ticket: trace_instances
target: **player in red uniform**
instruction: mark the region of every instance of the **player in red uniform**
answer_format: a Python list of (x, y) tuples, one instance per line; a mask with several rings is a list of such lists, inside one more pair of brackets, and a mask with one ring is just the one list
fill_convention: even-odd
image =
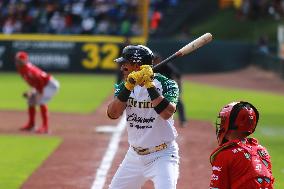
[(256, 108), (250, 103), (240, 101), (242, 102), (233, 102), (223, 107), (220, 112), (216, 124), (216, 133), (219, 146), (211, 155), (210, 160), (212, 167), (212, 171), (210, 189), (273, 189), (273, 185), (274, 179), (272, 175), (270, 155), (268, 153), (265, 147), (261, 146), (255, 138), (246, 138), (255, 131), (259, 117), (259, 114)]
[(36, 133), (48, 133), (48, 109), (47, 104), (59, 89), (59, 82), (52, 76), (43, 71), (31, 63), (29, 60), (28, 53), (21, 51), (16, 54), (15, 58), (16, 66), (17, 70), (22, 77), (28, 84), (31, 88), (31, 90), (22, 94), (27, 100), (29, 106), (28, 111), (29, 118), (28, 123), (21, 128), (22, 131), (29, 131), (35, 128), (35, 124), (36, 105), (39, 105), (41, 113), (42, 123), (41, 127), (35, 129)]

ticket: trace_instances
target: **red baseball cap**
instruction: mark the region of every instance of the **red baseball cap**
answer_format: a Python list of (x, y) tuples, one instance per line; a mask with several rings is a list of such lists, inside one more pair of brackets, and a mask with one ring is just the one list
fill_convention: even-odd
[(19, 51), (18, 53), (17, 51), (16, 58), (21, 60), (24, 61), (28, 61), (28, 54), (24, 51)]

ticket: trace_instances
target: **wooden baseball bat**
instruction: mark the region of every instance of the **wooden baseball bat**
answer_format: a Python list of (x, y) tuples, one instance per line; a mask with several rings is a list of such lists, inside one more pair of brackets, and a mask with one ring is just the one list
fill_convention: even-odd
[(174, 60), (175, 58), (183, 56), (188, 54), (203, 46), (212, 41), (212, 34), (210, 33), (206, 33), (204, 34), (193, 41), (189, 43), (170, 56), (161, 62), (152, 67), (154, 71), (161, 66), (169, 62), (170, 61)]

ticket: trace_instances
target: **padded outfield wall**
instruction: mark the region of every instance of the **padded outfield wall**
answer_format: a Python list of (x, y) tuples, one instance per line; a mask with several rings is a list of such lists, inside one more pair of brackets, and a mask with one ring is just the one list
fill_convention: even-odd
[[(47, 71), (66, 72), (93, 73), (113, 72), (117, 69), (117, 65), (112, 61), (120, 55), (123, 46), (126, 39), (123, 37), (101, 36), (67, 36), (45, 35), (0, 35), (0, 71), (15, 71), (14, 56), (17, 51), (24, 50), (30, 54), (30, 61)], [(212, 40), (214, 41), (184, 57), (179, 58), (175, 60), (175, 65), (184, 73), (201, 73), (226, 71), (240, 69), (247, 66), (252, 63), (258, 64), (259, 63), (263, 64), (260, 60), (256, 60), (261, 56), (255, 56), (255, 46), (251, 44), (245, 43)], [(183, 41), (159, 39), (152, 39), (147, 43), (145, 38), (130, 38), (131, 44), (146, 44), (154, 51), (158, 52), (165, 58), (179, 49), (194, 39), (184, 40)], [(279, 62), (277, 58), (270, 58), (268, 65), (273, 65)]]
[[(29, 53), (31, 62), (47, 71), (68, 72), (80, 72), (84, 73), (99, 72), (110, 72), (116, 69), (118, 67), (112, 60), (118, 57), (120, 53), (125, 40), (123, 37), (99, 36), (67, 36), (49, 35), (0, 35), (0, 70), (7, 71), (11, 71), (15, 70), (14, 57), (16, 52), (23, 50)], [(145, 43), (145, 39), (140, 37), (130, 39), (132, 43)]]
[[(187, 73), (199, 73), (227, 71), (242, 68), (250, 64), (251, 60), (251, 54), (253, 47), (251, 44), (245, 43), (232, 42), (222, 41), (218, 41), (213, 39), (213, 41), (188, 55), (184, 57), (179, 58), (175, 60), (175, 64), (182, 72)], [(189, 39), (188, 41), (166, 40), (151, 40), (148, 45), (152, 49), (159, 49), (159, 53), (164, 57), (166, 57), (175, 52), (188, 43), (195, 39)]]

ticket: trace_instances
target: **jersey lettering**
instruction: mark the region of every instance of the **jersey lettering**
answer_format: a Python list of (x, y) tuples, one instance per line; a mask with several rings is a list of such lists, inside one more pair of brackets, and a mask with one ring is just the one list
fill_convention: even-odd
[(143, 126), (136, 124), (138, 125), (134, 125), (133, 123), (130, 123), (129, 125), (131, 128), (134, 127), (137, 129), (145, 129), (152, 128), (152, 126), (150, 125), (143, 125)]
[(154, 122), (155, 118), (153, 117), (147, 118), (136, 116), (138, 115), (134, 113), (132, 114), (127, 116), (127, 121), (131, 122), (130, 121), (138, 123), (150, 123)]
[(129, 97), (128, 102), (128, 107), (132, 107), (143, 108), (154, 108), (154, 107), (150, 101), (138, 101), (131, 97)]

